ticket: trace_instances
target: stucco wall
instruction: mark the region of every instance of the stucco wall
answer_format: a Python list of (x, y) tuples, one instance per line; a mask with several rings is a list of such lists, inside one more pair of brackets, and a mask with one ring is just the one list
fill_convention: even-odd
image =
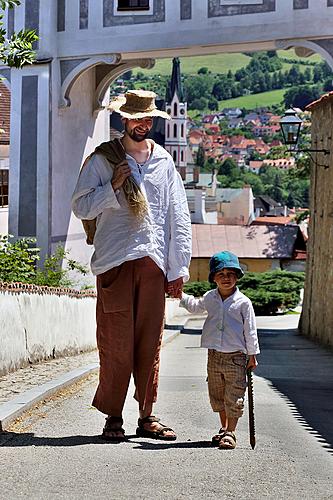
[(0, 375), (17, 369), (30, 363), (34, 363), (45, 359), (92, 350), (96, 347), (95, 334), (95, 297), (80, 298), (63, 295), (44, 293), (40, 291), (36, 293), (21, 292), (15, 293), (2, 290), (0, 294)]
[(0, 235), (6, 235), (8, 232), (8, 207), (1, 208), (0, 206)]
[(303, 333), (323, 343), (333, 345), (333, 310), (332, 306), (333, 288), (333, 165), (332, 157), (333, 111), (332, 101), (325, 101), (313, 110), (312, 117), (312, 130), (313, 148), (326, 148), (331, 150), (331, 155), (313, 154), (314, 159), (317, 159), (317, 165), (313, 162), (311, 173), (311, 193), (310, 204), (311, 210), (309, 232), (309, 239), (307, 247), (308, 256), (307, 261), (304, 302), (300, 326)]

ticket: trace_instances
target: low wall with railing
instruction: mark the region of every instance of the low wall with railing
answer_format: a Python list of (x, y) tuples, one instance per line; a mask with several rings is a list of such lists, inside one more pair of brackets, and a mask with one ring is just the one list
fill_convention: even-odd
[(47, 359), (68, 355), (76, 354), (96, 348), (95, 331), (95, 313), (96, 297), (92, 291), (82, 292), (67, 289), (40, 287), (29, 285), (10, 283), (11, 284), (0, 283), (0, 376), (21, 367)]

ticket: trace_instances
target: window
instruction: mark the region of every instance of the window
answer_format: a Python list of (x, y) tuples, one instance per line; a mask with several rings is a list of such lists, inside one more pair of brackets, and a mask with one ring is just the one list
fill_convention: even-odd
[(248, 5), (263, 5), (263, 0), (220, 0), (220, 5), (223, 6), (228, 6), (233, 5), (231, 6)]
[(181, 154), (181, 162), (185, 161), (184, 160), (184, 152), (182, 149)]
[(167, 136), (169, 139), (170, 135), (170, 126), (171, 125), (167, 124)]
[(0, 208), (9, 206), (8, 205), (8, 170), (0, 170)]
[(175, 163), (177, 160), (177, 153), (174, 149), (173, 154), (173, 159)]
[(177, 116), (178, 110), (177, 103), (174, 103), (174, 116)]
[(177, 124), (174, 124), (173, 130), (173, 134), (176, 139), (177, 136)]
[(181, 137), (184, 137), (184, 124), (181, 124)]
[(131, 10), (129, 11), (138, 10), (148, 10), (150, 9), (149, 4), (149, 0), (118, 0), (118, 6), (117, 10), (120, 11), (126, 11)]

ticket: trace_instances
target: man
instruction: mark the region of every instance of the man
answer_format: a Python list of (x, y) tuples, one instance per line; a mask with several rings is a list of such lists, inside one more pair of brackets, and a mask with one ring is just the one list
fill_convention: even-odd
[[(112, 168), (104, 155), (97, 152), (90, 157), (81, 172), (72, 200), (73, 211), (79, 219), (96, 219), (96, 231), (93, 241), (95, 249), (91, 263), (92, 272), (97, 276), (97, 342), (100, 359), (100, 380), (92, 405), (108, 416), (102, 435), (105, 439), (119, 441), (125, 438), (122, 413), (130, 379), (132, 373), (135, 385), (135, 398), (139, 404), (138, 436), (170, 440), (176, 439), (175, 431), (160, 422), (153, 414), (152, 409), (157, 397), (159, 362), (165, 303), (165, 290), (171, 297), (180, 298), (184, 281), (188, 280), (191, 249), (191, 224), (184, 187), (171, 157), (167, 151), (147, 137), (152, 127), (154, 115), (169, 119), (168, 114), (156, 108), (154, 93), (145, 91), (128, 91), (123, 99), (116, 99), (109, 108), (120, 113), (124, 127), (124, 135), (121, 142), (126, 157)], [(128, 180), (137, 187), (137, 192), (130, 201)], [(141, 203), (144, 199), (144, 210), (135, 210), (135, 203)]]

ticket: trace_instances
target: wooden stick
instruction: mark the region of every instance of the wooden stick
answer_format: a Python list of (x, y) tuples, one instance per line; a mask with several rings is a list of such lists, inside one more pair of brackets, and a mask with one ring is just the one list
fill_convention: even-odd
[(252, 448), (253, 449), (254, 449), (256, 444), (255, 431), (254, 403), (253, 384), (252, 370), (248, 368), (247, 373), (247, 379), (248, 397), (249, 419), (249, 426), (250, 444)]

